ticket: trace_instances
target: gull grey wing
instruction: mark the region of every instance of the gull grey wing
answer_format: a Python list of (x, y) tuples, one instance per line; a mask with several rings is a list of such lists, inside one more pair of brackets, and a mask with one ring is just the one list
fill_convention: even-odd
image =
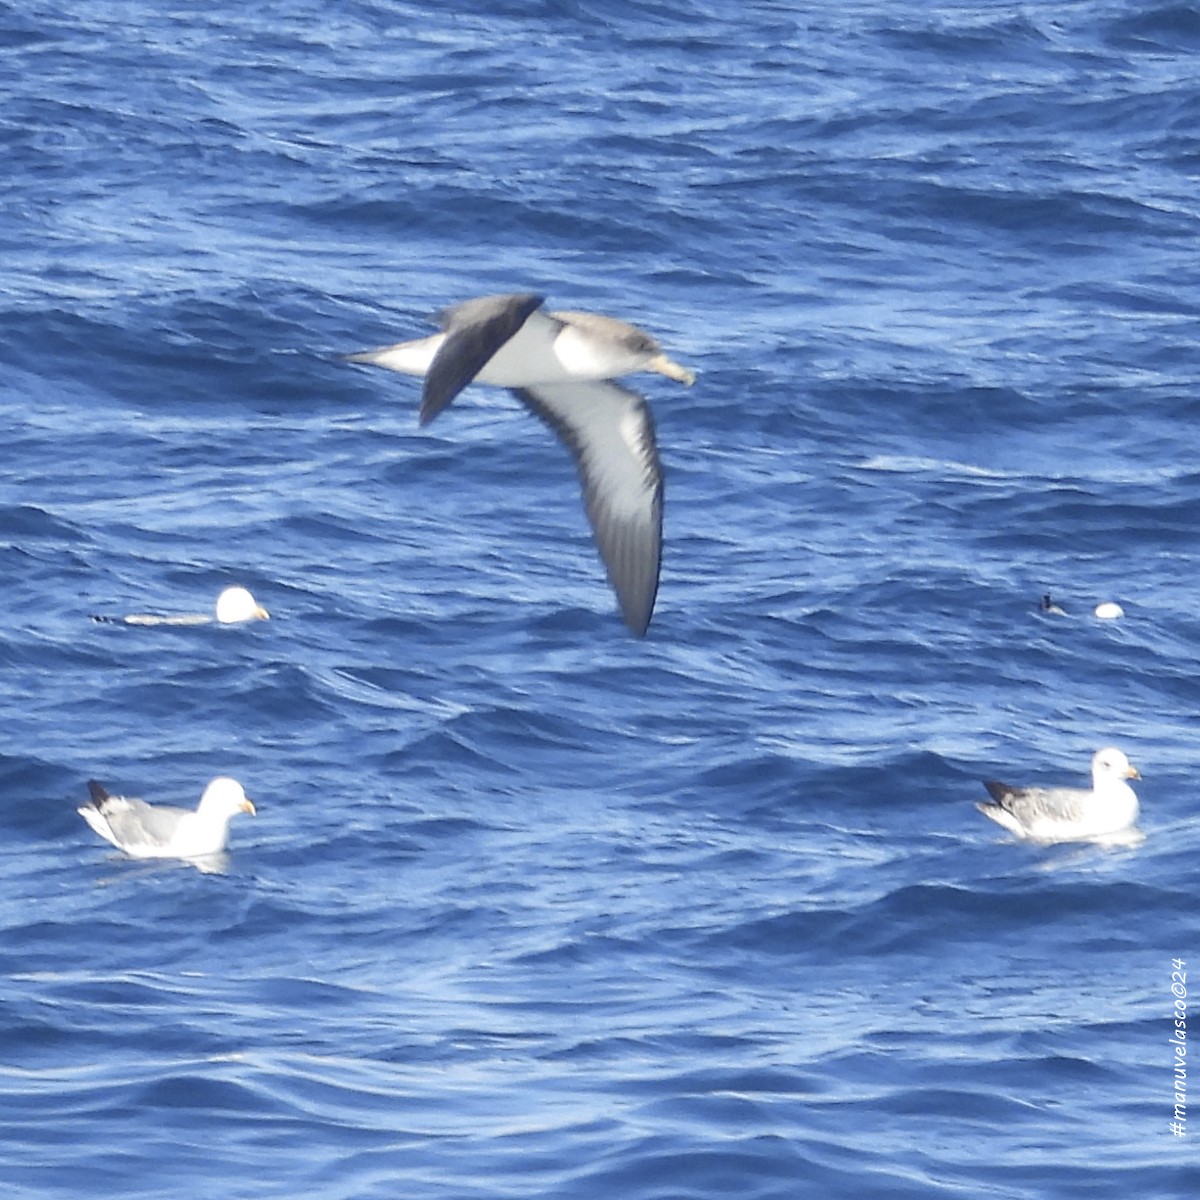
[(505, 344), (543, 303), (542, 297), (530, 293), (472, 299), (447, 310), (440, 317), (446, 337), (426, 373), (419, 416), (420, 425), (428, 424), (470, 383), (501, 346)]
[(1072, 788), (1027, 788), (1013, 787), (990, 780), (984, 785), (997, 805), (1011, 813), (1027, 825), (1040, 818), (1051, 818), (1057, 820), (1078, 820), (1083, 816), (1086, 798), (1092, 793)]
[(646, 632), (656, 600), (661, 560), (663, 483), (651, 411), (641, 396), (611, 381), (544, 384), (514, 391), (524, 404), (554, 430), (575, 457), (582, 488), (585, 508), (594, 532), (595, 540), (628, 627), (639, 638)]
[(108, 797), (100, 809), (118, 844), (124, 847), (139, 845), (162, 846), (170, 842), (178, 828), (180, 820), (188, 814), (188, 810), (167, 806), (153, 806), (140, 799), (117, 797)]

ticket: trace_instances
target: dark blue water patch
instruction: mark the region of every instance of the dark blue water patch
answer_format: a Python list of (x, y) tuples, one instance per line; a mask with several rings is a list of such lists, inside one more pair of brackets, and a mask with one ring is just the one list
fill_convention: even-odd
[(79, 779), (68, 766), (28, 752), (18, 756), (0, 756), (0, 822), (16, 842), (28, 846), (56, 844), (75, 833), (78, 817), (73, 809), (87, 797), (78, 791)]
[(27, 753), (18, 755), (0, 753), (0, 780), (5, 794), (33, 794), (61, 781), (61, 777), (55, 777), (60, 768), (54, 764), (47, 762)]
[[(895, 1092), (887, 1096), (873, 1098), (873, 1103), (882, 1112), (901, 1115), (908, 1114), (951, 1118), (978, 1129), (1005, 1123), (1025, 1114), (1023, 1103), (1014, 1097), (999, 1095), (985, 1087), (970, 1089), (952, 1089), (943, 1085), (926, 1086)], [(1103, 1079), (1092, 1078), (1088, 1081), (1098, 1086), (1104, 1083)]]
[(840, 379), (811, 383), (812, 404), (824, 412), (824, 420), (843, 442), (847, 428), (868, 420), (877, 437), (883, 433), (903, 434), (916, 452), (926, 454), (942, 440), (976, 439), (981, 431), (1011, 433), (1040, 426), (1046, 419), (1045, 400), (1008, 387), (974, 386), (965, 381), (941, 379), (870, 378), (851, 374)]
[(952, 13), (948, 15), (940, 14), (916, 21), (895, 20), (886, 24), (879, 24), (876, 32), (883, 44), (920, 56), (936, 69), (949, 63), (970, 63), (977, 60), (992, 65), (998, 60), (1013, 62), (1041, 61), (1054, 42), (1029, 14), (988, 19), (963, 19), (965, 14)]
[(67, 544), (87, 544), (89, 538), (86, 531), (71, 523), (55, 516), (50, 512), (35, 505), (21, 504), (0, 507), (0, 537), (20, 543), (20, 553), (28, 553), (27, 547), (32, 543), (48, 540), (58, 545)]
[(609, 1156), (616, 1161), (578, 1171), (574, 1180), (565, 1181), (560, 1194), (568, 1196), (591, 1196), (616, 1191), (651, 1196), (668, 1194), (678, 1189), (691, 1196), (719, 1196), (733, 1190), (754, 1200), (787, 1195), (799, 1176), (812, 1181), (815, 1174), (800, 1148), (781, 1136), (761, 1135), (750, 1137), (729, 1132), (726, 1146), (697, 1153), (683, 1153), (666, 1137), (644, 1136), (636, 1139), (619, 1155)]
[(17, 10), (13, 5), (5, 4), (0, 7), (0, 27), (6, 39), (6, 43), (15, 49), (41, 45), (50, 40), (51, 36), (41, 22), (32, 19)]
[[(467, 714), (450, 724), (424, 735), (413, 748), (426, 758), (450, 757), (461, 768), (472, 762), (493, 772), (499, 769), (506, 773), (520, 774), (520, 769), (515, 763), (498, 761), (491, 745), (492, 740), (491, 723), (495, 714)], [(520, 759), (530, 750), (524, 736), (527, 730), (520, 730), (522, 745), (514, 750)], [(517, 718), (512, 728), (519, 730), (521, 719)], [(555, 745), (553, 737), (550, 744)], [(473, 727), (479, 732), (472, 732)]]
[(1104, 254), (1109, 237), (1141, 229), (1150, 214), (1138, 204), (1121, 197), (1064, 189), (1049, 194), (1014, 190), (978, 189), (957, 184), (949, 187), (933, 181), (891, 189), (874, 189), (874, 197), (903, 216), (909, 209), (930, 214), (954, 227), (961, 224), (1015, 235), (1018, 243), (1031, 250), (1052, 242), (1060, 256)]
[[(962, 788), (962, 771), (932, 752), (901, 747), (881, 751), (871, 763), (829, 765), (819, 762), (808, 763), (804, 768), (803, 791), (809, 797), (826, 797), (829, 803), (826, 815), (831, 817), (835, 811), (852, 811), (862, 806), (877, 808), (883, 796), (886, 803), (901, 802), (908, 811), (926, 805), (940, 806), (943, 796)], [(816, 814), (811, 803), (806, 812), (810, 818)]]
[[(444, 217), (438, 204), (429, 204), (428, 197), (411, 194), (397, 194), (393, 185), (380, 189), (381, 195), (362, 194), (326, 196), (304, 202), (278, 200), (274, 211), (282, 218), (301, 218), (327, 231), (335, 231), (340, 228), (376, 229), (383, 235), (394, 235), (397, 230), (407, 229), (432, 232), (445, 227)], [(431, 149), (429, 158), (411, 159), (388, 157), (388, 167), (397, 173), (418, 180), (428, 173), (462, 170), (457, 164), (439, 162)]]
[(755, 797), (774, 794), (796, 785), (800, 777), (806, 777), (806, 784), (811, 784), (807, 771), (788, 756), (763, 752), (755, 754), (738, 742), (727, 744), (725, 759), (698, 772), (694, 782), (697, 799), (711, 792), (737, 795), (740, 804), (751, 808), (755, 807)]
[(219, 1123), (223, 1120), (235, 1120), (240, 1112), (270, 1113), (272, 1106), (257, 1091), (237, 1082), (212, 1078), (208, 1076), (178, 1072), (149, 1081), (137, 1090), (129, 1102), (136, 1108), (158, 1113), (164, 1126), (169, 1128), (174, 1124), (173, 1111), (180, 1110), (187, 1113), (189, 1120), (200, 1114), (207, 1114), (209, 1119)]
[[(354, 377), (312, 355), (309, 347), (296, 344), (295, 324), (286, 315), (308, 306), (303, 298), (239, 291), (221, 298), (184, 298), (137, 319), (142, 331), (131, 338), (119, 313), (111, 325), (58, 309), (11, 311), (0, 320), (15, 347), (36, 347), (48, 341), (55, 345), (53, 374), (61, 379), (86, 384), (108, 399), (133, 403), (162, 413), (187, 403), (192, 411), (250, 405), (257, 411), (291, 412), (346, 399)], [(86, 365), (96, 344), (104, 346), (106, 360), (101, 370)], [(34, 369), (38, 353), (23, 358), (18, 350), (14, 360)]]
[[(1022, 545), (1026, 554), (1031, 550), (1062, 551), (1061, 529), (1068, 526), (1076, 530), (1074, 547), (1076, 555), (1089, 559), (1110, 555), (1116, 529), (1122, 539), (1162, 554), (1189, 543), (1200, 507), (1200, 497), (1182, 494), (1196, 489), (1186, 481), (1177, 481), (1169, 491), (1155, 488), (1156, 496), (1142, 486), (1116, 484), (1090, 489), (1043, 485), (1022, 495), (988, 499), (988, 521), (998, 527), (982, 533), (976, 543), (998, 549)], [(969, 521), (973, 510), (968, 507), (963, 516)], [(1136, 567), (1135, 557), (1128, 559), (1128, 566)]]
[(1045, 294), (1057, 299), (1087, 303), (1088, 306), (1119, 314), (1134, 314), (1176, 315), (1194, 318), (1198, 315), (1196, 307), (1189, 298), (1168, 287), (1137, 286), (1130, 284), (1118, 285), (1090, 281), (1086, 284), (1070, 282), (1054, 287)]
[(1139, 13), (1114, 18), (1107, 22), (1104, 33), (1107, 43), (1123, 50), (1164, 53), (1174, 59), (1183, 47), (1200, 45), (1200, 12), (1195, 5), (1187, 4), (1151, 6)]
[[(1090, 925), (1094, 936), (1131, 947), (1136, 944), (1136, 931), (1129, 929), (1123, 900), (1136, 900), (1138, 912), (1148, 900), (1152, 907), (1162, 908), (1168, 899), (1132, 885), (1110, 885), (1078, 895), (1074, 890), (1037, 888), (1019, 897), (1000, 893), (985, 895), (960, 887), (923, 885), (900, 889), (854, 911), (833, 909), (797, 911), (748, 923), (733, 933), (732, 942), (742, 954), (766, 954), (777, 956), (812, 955), (836, 947), (838, 955), (849, 956), (930, 952), (927, 930), (937, 927), (939, 942), (950, 936), (960, 951), (976, 959), (975, 944), (1010, 953), (1035, 931), (1067, 946), (1075, 945)], [(725, 946), (727, 935), (717, 934), (703, 939), (711, 950)]]
[[(210, 1054), (215, 1056), (235, 1054), (241, 1041), (236, 1022), (221, 1021), (220, 1007), (197, 981), (146, 976), (139, 980), (77, 975), (66, 981), (55, 980), (45, 989), (50, 1004), (28, 1014), (13, 1031), (13, 1056), (27, 1068), (52, 1071), (100, 1052), (121, 1056), (140, 1044), (154, 1056)], [(20, 991), (28, 991), (28, 982), (17, 980)], [(112, 1100), (106, 1097), (103, 1106), (107, 1110)]]

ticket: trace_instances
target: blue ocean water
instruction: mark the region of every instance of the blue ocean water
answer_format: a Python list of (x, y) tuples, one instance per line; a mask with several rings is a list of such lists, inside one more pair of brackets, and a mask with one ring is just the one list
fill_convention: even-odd
[[(0, 579), (0, 856), (0, 1194), (38, 1197), (581, 1198), (1185, 1197), (1200, 1189), (1192, 1132), (1174, 1135), (1171, 961), (1200, 955), (1196, 821), (1200, 342), (1200, 5), (1091, 0), (1030, 4), (575, 2), (175, 4), (0, 0)], [(592, 548), (568, 455), (504, 393), (472, 388), (428, 430), (416, 427), (417, 381), (345, 365), (338, 353), (423, 334), (428, 312), (477, 293), (518, 290), (635, 320), (700, 375), (692, 390), (643, 375), (668, 476), (664, 578), (648, 638), (626, 635)], [(1018, 845), (974, 810), (983, 778), (1084, 783), (1091, 751), (1113, 742), (1140, 766), (1145, 843), (1131, 850)], [(122, 859), (78, 819), (87, 778), (164, 803), (191, 804), (219, 772), (242, 779), (260, 814), (236, 822), (224, 873)], [(251, 587), (273, 617), (252, 627), (134, 628), (90, 623), (92, 612), (201, 610), (231, 581)], [(1096, 622), (1091, 606), (1112, 598), (1126, 619)], [(1036, 612), (1048, 590), (1069, 615)]]

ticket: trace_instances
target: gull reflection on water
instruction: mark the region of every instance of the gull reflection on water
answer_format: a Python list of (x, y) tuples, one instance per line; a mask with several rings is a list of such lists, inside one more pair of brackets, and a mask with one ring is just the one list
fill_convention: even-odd
[(109, 861), (120, 868), (97, 879), (97, 885), (104, 886), (128, 880), (131, 875), (149, 875), (175, 869), (181, 866), (189, 866), (204, 874), (227, 874), (231, 860), (228, 852), (222, 851), (214, 854), (189, 858), (172, 857), (135, 859), (128, 856), (110, 856)]

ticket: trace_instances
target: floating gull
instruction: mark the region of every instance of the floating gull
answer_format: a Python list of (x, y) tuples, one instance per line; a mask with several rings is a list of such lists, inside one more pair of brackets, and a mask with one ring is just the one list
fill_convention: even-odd
[(1132, 842), (1142, 837), (1135, 827), (1139, 811), (1137, 795), (1125, 780), (1141, 778), (1122, 751), (1112, 747), (1098, 750), (1092, 758), (1092, 790), (1064, 787), (1015, 787), (992, 781), (984, 783), (994, 802), (976, 804), (980, 811), (1019, 837), (1044, 843), (1082, 840), (1108, 842)]
[(546, 312), (541, 296), (521, 294), (479, 297), (446, 310), (440, 317), (442, 332), (425, 338), (347, 356), (347, 360), (425, 377), (419, 417), (422, 426), (433, 420), (468, 383), (477, 382), (508, 388), (568, 446), (577, 464), (586, 509), (598, 548), (627, 625), (636, 636), (644, 635), (654, 607), (660, 570), (663, 486), (651, 412), (643, 398), (611, 380), (641, 370), (657, 372), (689, 386), (695, 375), (666, 356), (653, 338), (633, 326), (607, 316), (570, 311)]
[(267, 610), (260, 605), (246, 588), (237, 586), (224, 589), (217, 599), (212, 615), (200, 613), (171, 615), (133, 614), (118, 617), (94, 615), (92, 619), (99, 622), (139, 625), (196, 625), (213, 623), (230, 624), (269, 618)]
[(91, 803), (77, 810), (95, 832), (115, 846), (134, 858), (201, 858), (219, 854), (226, 846), (230, 819), (239, 813), (255, 814), (255, 808), (236, 779), (222, 776), (212, 780), (205, 789), (196, 810), (165, 806), (153, 806), (140, 799), (112, 796), (95, 780), (88, 781)]

